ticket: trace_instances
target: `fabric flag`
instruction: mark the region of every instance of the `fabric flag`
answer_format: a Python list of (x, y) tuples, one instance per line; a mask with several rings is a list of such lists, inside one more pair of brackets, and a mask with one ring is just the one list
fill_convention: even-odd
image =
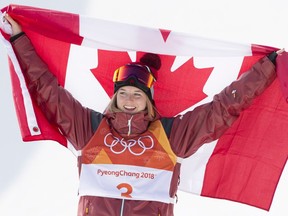
[[(162, 64), (155, 87), (155, 103), (161, 115), (166, 117), (173, 116), (192, 110), (196, 106), (210, 101), (214, 95), (220, 91), (248, 69), (260, 58), (277, 49), (272, 47), (252, 44), (245, 44), (209, 39), (167, 30), (101, 20), (75, 14), (17, 5), (11, 5), (2, 9), (2, 13), (6, 11), (19, 22), (34, 45), (38, 53), (48, 65), (50, 69), (58, 78), (61, 85), (72, 93), (83, 105), (101, 112), (105, 109), (113, 92), (112, 76), (115, 69), (128, 62), (138, 60), (143, 52), (150, 52), (157, 53), (161, 56)], [(280, 88), (285, 89), (285, 71), (287, 76), (287, 53), (277, 58), (281, 67), (281, 74), (264, 93), (255, 100), (251, 107), (242, 113), (240, 117), (226, 133), (217, 141), (204, 145), (192, 156), (182, 161), (180, 190), (209, 197), (225, 199), (243, 203), (267, 210), (269, 210), (280, 176), (287, 160), (288, 146), (288, 134), (285, 130), (288, 124), (288, 114), (286, 100)], [(2, 31), (1, 38), (7, 48), (9, 59), (15, 106), (21, 132), (24, 141), (46, 140), (53, 140), (72, 150), (71, 146), (58, 130), (50, 125), (30, 98), (21, 70), (9, 41), (9, 35)]]

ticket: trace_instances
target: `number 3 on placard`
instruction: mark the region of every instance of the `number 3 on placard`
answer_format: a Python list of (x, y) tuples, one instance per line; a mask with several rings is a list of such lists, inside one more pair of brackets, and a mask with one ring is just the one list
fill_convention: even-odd
[[(122, 193), (121, 194), (122, 197), (131, 198), (132, 198), (131, 193), (132, 195), (133, 190), (132, 186), (130, 184), (126, 183), (122, 183), (120, 184), (116, 187), (120, 190), (121, 190)], [(122, 192), (122, 189), (126, 189), (126, 191), (124, 192)]]

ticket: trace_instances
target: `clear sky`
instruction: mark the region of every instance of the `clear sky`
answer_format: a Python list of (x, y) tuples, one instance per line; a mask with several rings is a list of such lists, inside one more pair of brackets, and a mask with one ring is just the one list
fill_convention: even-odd
[[(143, 1), (127, 0), (81, 0), (53, 0), (45, 1), (21, 0), (15, 1), (0, 0), (1, 9), (9, 4), (19, 4), (84, 14), (103, 19), (113, 20), (147, 26), (173, 30), (211, 38), (239, 42), (254, 43), (288, 49), (288, 32), (286, 0), (243, 0), (239, 1), (223, 0), (147, 0)], [(0, 48), (0, 100), (0, 117), (1, 121), (0, 128), (1, 141), (0, 174), (0, 215), (17, 216), (66, 216), (76, 215), (78, 198), (77, 191), (78, 177), (76, 159), (70, 151), (54, 143), (22, 143), (13, 105), (7, 60), (5, 49), (1, 43)], [(288, 197), (288, 172), (287, 167), (283, 173), (270, 212), (265, 211), (245, 205), (223, 200), (210, 199), (179, 192), (179, 201), (175, 208), (175, 216), (205, 216), (209, 215), (220, 216), (280, 216), (288, 214), (288, 207), (287, 203)]]

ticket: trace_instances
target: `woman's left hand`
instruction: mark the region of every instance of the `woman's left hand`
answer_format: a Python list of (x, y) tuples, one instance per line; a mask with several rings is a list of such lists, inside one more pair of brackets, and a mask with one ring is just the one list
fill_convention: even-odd
[(276, 50), (277, 55), (278, 55), (284, 52), (286, 50), (283, 48), (281, 49), (277, 51)]

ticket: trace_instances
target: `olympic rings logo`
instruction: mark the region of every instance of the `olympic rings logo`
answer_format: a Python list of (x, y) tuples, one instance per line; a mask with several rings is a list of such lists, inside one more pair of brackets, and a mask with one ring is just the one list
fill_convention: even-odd
[[(146, 150), (151, 149), (154, 147), (154, 141), (151, 136), (146, 136), (140, 137), (136, 140), (134, 139), (130, 139), (126, 141), (125, 142), (124, 138), (120, 139), (119, 138), (112, 135), (112, 133), (108, 133), (104, 138), (104, 142), (105, 146), (109, 147), (111, 151), (115, 154), (120, 154), (124, 152), (128, 149), (130, 153), (136, 156), (139, 156), (143, 154)], [(135, 150), (137, 147), (141, 147), (139, 148), (142, 149), (140, 152), (136, 152)], [(120, 150), (116, 150), (117, 145), (119, 149), (120, 146)]]

